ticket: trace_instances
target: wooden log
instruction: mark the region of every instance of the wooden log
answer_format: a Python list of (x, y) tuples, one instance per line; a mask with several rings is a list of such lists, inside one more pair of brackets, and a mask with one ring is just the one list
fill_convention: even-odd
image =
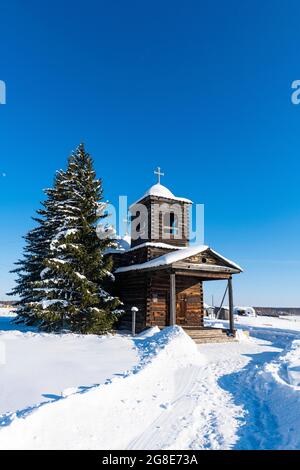
[(229, 309), (229, 317), (230, 333), (233, 334), (234, 334), (234, 322), (233, 303), (233, 295), (232, 282), (232, 278), (229, 278), (228, 281), (228, 291)]
[(175, 275), (176, 274), (172, 273), (170, 275), (170, 325), (172, 326), (176, 324), (176, 280)]

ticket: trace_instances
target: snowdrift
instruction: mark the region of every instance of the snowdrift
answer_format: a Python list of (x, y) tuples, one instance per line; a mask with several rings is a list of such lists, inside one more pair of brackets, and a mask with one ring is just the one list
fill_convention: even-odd
[(115, 376), (104, 384), (83, 392), (65, 390), (64, 397), (55, 402), (46, 404), (22, 414), (15, 414), (9, 425), (0, 429), (0, 449), (121, 449), (132, 446), (140, 433), (167, 409), (171, 406), (170, 400), (174, 395), (174, 389), (178, 390), (178, 377), (175, 385), (175, 379), (179, 371), (192, 368), (205, 362), (199, 353), (195, 344), (179, 327), (171, 327), (160, 331), (155, 328), (143, 335), (138, 336), (133, 340), (140, 356), (140, 362), (130, 371)]
[(268, 448), (273, 448), (273, 441), (275, 442), (274, 448), (284, 450), (289, 449), (293, 450), (300, 449), (300, 345), (300, 340), (294, 340), (290, 346), (275, 360), (265, 365), (263, 369), (258, 374), (254, 384), (255, 391), (268, 405), (270, 415), (273, 416), (274, 425), (270, 432), (270, 443)]
[(281, 384), (287, 386), (290, 391), (300, 392), (300, 340), (294, 340), (289, 348), (287, 348), (284, 354), (276, 361), (267, 366), (266, 365), (266, 370), (270, 372), (274, 378), (276, 380)]

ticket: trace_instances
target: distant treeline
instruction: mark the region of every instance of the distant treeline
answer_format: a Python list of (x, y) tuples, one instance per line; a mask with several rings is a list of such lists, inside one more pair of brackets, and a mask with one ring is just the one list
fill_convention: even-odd
[(16, 301), (7, 300), (1, 301), (0, 299), (0, 307), (7, 307), (14, 306), (16, 303)]
[(295, 307), (293, 308), (289, 307), (254, 307), (257, 315), (272, 316), (291, 315), (300, 315), (300, 307)]

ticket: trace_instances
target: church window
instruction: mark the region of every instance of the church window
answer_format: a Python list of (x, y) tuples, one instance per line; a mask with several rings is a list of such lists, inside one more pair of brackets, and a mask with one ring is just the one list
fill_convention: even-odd
[(178, 234), (178, 216), (174, 212), (170, 212), (170, 213), (165, 214), (164, 221), (164, 233), (170, 235), (170, 238), (172, 238), (176, 235)]

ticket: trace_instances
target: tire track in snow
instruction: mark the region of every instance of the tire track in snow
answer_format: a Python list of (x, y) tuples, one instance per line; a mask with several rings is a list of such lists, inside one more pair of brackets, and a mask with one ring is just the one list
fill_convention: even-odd
[(239, 425), (238, 418), (242, 415), (242, 411), (241, 407), (235, 406), (231, 394), (222, 389), (218, 384), (218, 378), (225, 372), (219, 368), (217, 364), (211, 364), (199, 370), (197, 381), (194, 386), (193, 393), (197, 400), (192, 419), (191, 424), (177, 439), (173, 444), (172, 448), (175, 449), (179, 446), (191, 449), (227, 449), (233, 446), (236, 440), (236, 432)]
[(194, 366), (184, 369), (180, 369), (175, 375), (175, 385), (176, 391), (170, 403), (166, 405), (165, 409), (163, 408), (164, 404), (161, 404), (162, 410), (161, 414), (135, 439), (130, 443), (127, 449), (160, 449), (163, 443), (164, 447), (168, 446), (174, 439), (174, 434), (178, 435), (185, 424), (184, 421), (191, 415), (194, 408), (194, 403), (190, 395), (192, 389), (197, 376), (199, 375), (199, 367)]
[(219, 373), (218, 368), (210, 366), (192, 366), (185, 369), (179, 369), (174, 375), (175, 392), (169, 405), (138, 437), (131, 441), (127, 449), (175, 449), (181, 448), (202, 449), (209, 448), (214, 449), (227, 448), (235, 443), (235, 431), (238, 426), (236, 418), (241, 412), (240, 408), (233, 405), (230, 394), (220, 388), (217, 383)]

